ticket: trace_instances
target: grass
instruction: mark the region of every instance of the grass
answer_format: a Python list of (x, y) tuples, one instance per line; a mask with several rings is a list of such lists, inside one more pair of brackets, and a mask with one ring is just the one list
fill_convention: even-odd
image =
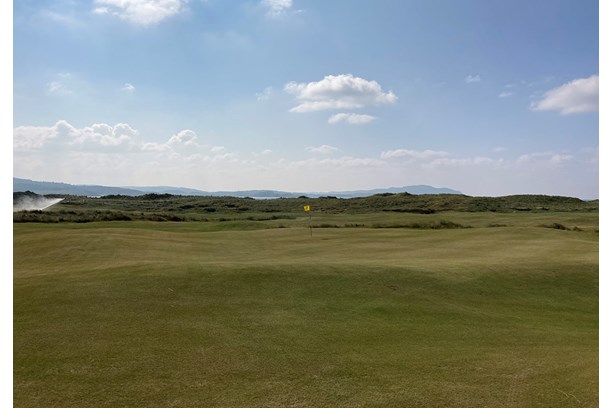
[[(363, 215), (313, 216), (313, 223), (364, 224), (363, 228), (319, 228), (310, 237), (305, 218), (248, 220), (205, 222), (156, 222), (130, 221), (78, 224), (14, 224), (14, 404), (20, 407), (51, 406), (74, 407), (126, 406), (227, 407), (349, 407), (598, 406), (598, 256), (597, 213), (537, 214), (446, 213), (442, 215), (379, 213)], [(371, 228), (375, 224), (437, 223), (443, 220), (473, 228), (447, 229)], [(582, 231), (541, 228), (556, 223)]]

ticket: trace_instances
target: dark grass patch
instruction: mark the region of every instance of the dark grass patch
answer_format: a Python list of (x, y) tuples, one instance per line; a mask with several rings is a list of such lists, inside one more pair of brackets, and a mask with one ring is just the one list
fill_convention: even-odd
[(403, 224), (396, 224), (376, 223), (372, 225), (372, 228), (398, 228), (421, 229), (454, 229), (473, 228), (468, 225), (464, 225), (450, 221), (442, 220), (434, 223), (424, 222), (418, 222)]
[(569, 230), (571, 229), (562, 224), (558, 223), (554, 222), (556, 223), (548, 224), (541, 224), (540, 227), (556, 229), (561, 230)]

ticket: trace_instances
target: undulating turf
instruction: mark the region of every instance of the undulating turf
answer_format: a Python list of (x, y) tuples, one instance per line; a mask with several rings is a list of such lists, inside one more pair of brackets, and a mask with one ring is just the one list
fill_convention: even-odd
[[(241, 223), (194, 223), (115, 222), (80, 224), (14, 224), (14, 402), (16, 407), (120, 407), (124, 406), (195, 407), (355, 407), (598, 406), (598, 242), (596, 213), (538, 214), (525, 214), (446, 215), (446, 219), (472, 228), (446, 229), (384, 228), (315, 228), (311, 237), (305, 219), (261, 221), (266, 229), (241, 230)], [(381, 224), (421, 220), (374, 213), (366, 217), (312, 218), (314, 222)], [(556, 222), (576, 231), (542, 227)], [(287, 228), (273, 228), (288, 222)]]

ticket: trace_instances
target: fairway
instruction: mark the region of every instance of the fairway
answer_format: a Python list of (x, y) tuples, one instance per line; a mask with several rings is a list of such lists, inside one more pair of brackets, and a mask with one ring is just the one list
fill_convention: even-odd
[[(144, 406), (177, 407), (421, 407), (598, 406), (598, 254), (597, 213), (526, 214), (451, 214), (449, 220), (471, 228), (445, 229), (397, 228), (397, 215), (375, 214), (365, 216), (313, 218), (313, 236), (306, 227), (305, 219), (250, 222), (108, 222), (44, 224), (14, 224), (14, 402), (17, 407), (55, 406), (59, 407)], [(319, 228), (323, 222), (341, 225), (357, 221), (366, 227)], [(557, 221), (576, 230), (541, 227)]]

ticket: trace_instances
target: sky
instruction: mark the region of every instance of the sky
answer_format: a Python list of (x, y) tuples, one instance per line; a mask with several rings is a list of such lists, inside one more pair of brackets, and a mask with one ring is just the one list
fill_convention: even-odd
[(381, 1), (347, 0), (21, 0), (13, 3), (13, 176), (46, 181), (117, 186), (181, 186), (209, 191), (259, 189), (310, 192), (338, 191), (424, 184), (455, 189), (472, 196), (523, 194), (567, 195), (586, 199), (599, 198), (599, 18), (597, 1), (533, 0), (387, 0)]

